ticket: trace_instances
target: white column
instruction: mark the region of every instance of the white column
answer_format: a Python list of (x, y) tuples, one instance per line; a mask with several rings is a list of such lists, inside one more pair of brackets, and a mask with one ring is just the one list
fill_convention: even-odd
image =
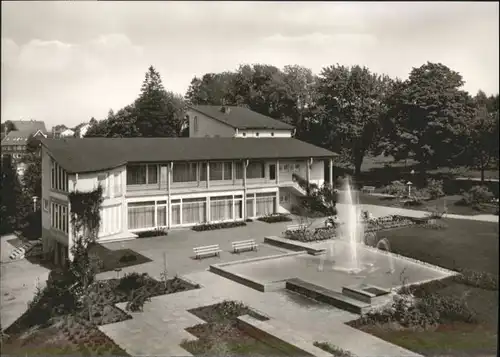
[(247, 204), (246, 206), (247, 198), (247, 181), (246, 177), (247, 171), (246, 172), (247, 166), (247, 162), (245, 159), (243, 162), (242, 160), (243, 170), (243, 185), (244, 189), (243, 200), (243, 219), (247, 220)]
[(169, 166), (167, 170), (167, 226), (169, 230), (171, 227), (171, 216), (172, 218), (171, 211), (172, 208), (171, 203), (171, 181), (173, 166), (173, 162), (170, 162)]
[(280, 173), (279, 166), (279, 160), (276, 160), (276, 184), (280, 185), (279, 184), (279, 171)]
[(207, 188), (211, 187), (210, 186), (209, 182), (210, 180), (210, 168), (208, 160), (206, 163), (206, 178)]

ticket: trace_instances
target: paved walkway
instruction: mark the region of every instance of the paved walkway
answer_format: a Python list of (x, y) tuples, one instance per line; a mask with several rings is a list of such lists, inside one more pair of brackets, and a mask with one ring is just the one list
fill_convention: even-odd
[[(422, 218), (427, 216), (428, 212), (424, 211), (401, 208), (367, 204), (363, 204), (359, 205), (362, 210), (368, 210), (375, 217), (380, 217), (390, 215), (402, 215), (411, 217)], [(499, 222), (499, 216), (486, 214), (475, 215), (473, 216), (453, 214), (445, 214), (445, 218), (470, 220), (490, 222)], [(347, 205), (338, 203), (337, 208), (339, 212), (339, 216), (340, 218), (347, 207)]]
[[(158, 355), (172, 355), (185, 356), (190, 354), (179, 346), (183, 339), (194, 339), (183, 329), (203, 322), (187, 311), (193, 308), (215, 304), (227, 299), (240, 301), (271, 318), (268, 323), (276, 327), (286, 325), (305, 341), (312, 344), (316, 341), (328, 342), (361, 357), (383, 357), (420, 356), (412, 352), (345, 325), (345, 322), (356, 319), (357, 315), (303, 298), (292, 293), (274, 292), (262, 293), (209, 272), (205, 271), (189, 274), (185, 277), (203, 286), (201, 290), (193, 290), (175, 294), (156, 297), (144, 305), (144, 311), (140, 313), (133, 313), (133, 319), (100, 327), (100, 329), (133, 356)], [(124, 304), (118, 304), (119, 308), (124, 308)]]

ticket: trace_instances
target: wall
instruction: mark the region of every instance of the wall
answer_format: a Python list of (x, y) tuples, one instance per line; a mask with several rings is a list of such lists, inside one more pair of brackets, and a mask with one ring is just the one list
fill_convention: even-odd
[[(233, 137), (235, 134), (235, 129), (230, 126), (213, 119), (205, 115), (195, 111), (190, 110), (186, 113), (189, 117), (189, 137), (204, 137), (208, 136), (213, 137), (217, 135), (221, 137)], [(198, 129), (196, 133), (194, 130), (194, 119), (195, 115), (198, 119)]]
[[(273, 137), (282, 138), (291, 137), (292, 135), (292, 130), (240, 130), (240, 128), (237, 132), (236, 137), (251, 137), (266, 138)], [(256, 135), (258, 132), (258, 136)]]

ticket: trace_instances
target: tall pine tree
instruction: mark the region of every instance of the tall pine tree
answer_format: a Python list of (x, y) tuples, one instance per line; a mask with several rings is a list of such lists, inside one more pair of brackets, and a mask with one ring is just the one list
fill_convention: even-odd
[(153, 66), (150, 66), (146, 75), (141, 89), (141, 93), (135, 104), (137, 118), (136, 125), (139, 131), (143, 137), (176, 137), (180, 136), (182, 125), (184, 120), (185, 110), (182, 98), (166, 91), (163, 86), (160, 75)]

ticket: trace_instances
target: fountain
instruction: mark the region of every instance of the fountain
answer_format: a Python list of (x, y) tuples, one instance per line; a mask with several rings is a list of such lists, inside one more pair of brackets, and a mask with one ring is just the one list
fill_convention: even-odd
[(377, 242), (376, 247), (378, 249), (380, 249), (381, 246), (384, 246), (385, 249), (384, 249), (387, 253), (389, 264), (390, 270), (386, 273), (390, 274), (394, 273), (395, 269), (394, 266), (393, 257), (390, 253), (390, 244), (387, 238), (384, 238)]

